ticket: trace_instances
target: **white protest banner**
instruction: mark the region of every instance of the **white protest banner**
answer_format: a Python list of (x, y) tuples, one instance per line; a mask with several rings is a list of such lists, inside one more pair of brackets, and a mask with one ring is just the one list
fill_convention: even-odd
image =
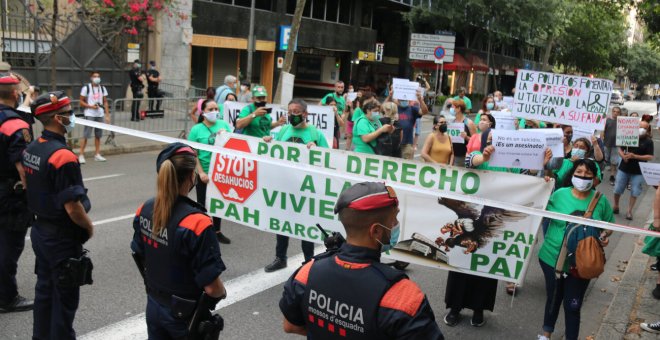
[(547, 147), (551, 149), (554, 158), (560, 157), (563, 158), (564, 156), (564, 150), (563, 139), (564, 137), (562, 129), (556, 128), (551, 129), (527, 129), (524, 131), (543, 134), (545, 135)]
[(638, 162), (643, 176), (647, 184), (652, 186), (656, 186), (660, 185), (660, 164), (658, 163)]
[(503, 96), (502, 99), (502, 103), (503, 103), (505, 108), (509, 110), (511, 110), (513, 106), (514, 102), (514, 97), (512, 96)]
[[(312, 105), (308, 105), (307, 110), (308, 112), (307, 123), (313, 125), (321, 131), (329, 145), (332, 145), (334, 136), (334, 125), (335, 117), (334, 112), (331, 106)], [(245, 106), (250, 105), (249, 103), (227, 101), (222, 105), (224, 106), (223, 115), (224, 120), (229, 123), (232, 128), (235, 128), (235, 123), (241, 111)], [(287, 108), (276, 104), (267, 104), (266, 108), (272, 108), (271, 117), (272, 121), (276, 121), (282, 116), (287, 116)], [(278, 127), (271, 130), (271, 134), (274, 136), (280, 131), (281, 127)]]
[[(260, 139), (223, 132), (216, 141), (219, 151), (212, 156), (206, 206), (212, 215), (261, 230), (319, 243), (323, 241), (316, 222), (329, 231), (344, 231), (333, 210), (338, 195), (358, 180), (384, 181), (395, 186), (400, 203), (401, 238), (391, 256), (409, 262), (511, 281), (519, 281), (524, 275), (541, 217), (516, 213), (503, 209), (467, 203), (445, 197), (439, 200), (442, 191), (474, 195), (479, 197), (503, 199), (501, 192), (511, 193), (504, 200), (542, 209), (546, 204), (553, 185), (535, 177), (440, 166), (386, 157), (321, 148), (308, 148), (301, 144), (273, 142), (267, 143)], [(288, 160), (292, 166), (285, 167), (225, 153), (226, 149), (248, 152), (261, 157)], [(430, 194), (411, 191), (415, 187), (437, 190)], [(502, 217), (504, 224), (490, 225), (490, 219)], [(310, 168), (320, 168), (327, 170), (324, 174), (313, 173)]]
[(508, 111), (491, 111), (490, 113), (495, 119), (496, 124), (494, 128), (501, 130), (516, 130), (516, 118), (512, 116), (512, 113)]
[(585, 129), (581, 128), (573, 127), (573, 131), (571, 143), (580, 138), (586, 138), (591, 144), (592, 140), (592, 136), (593, 136), (595, 131), (592, 129)]
[(450, 123), (446, 126), (448, 127), (447, 132), (447, 134), (450, 136), (452, 143), (466, 144), (464, 138), (460, 136), (461, 133), (465, 131), (465, 127), (464, 123)]
[(417, 96), (417, 91), (419, 87), (419, 83), (410, 81), (407, 79), (397, 78), (393, 78), (392, 91), (393, 98), (399, 100), (416, 100)]
[(617, 118), (616, 141), (616, 146), (631, 147), (637, 147), (639, 144), (639, 138), (640, 118), (636, 117), (618, 116)]
[(536, 170), (543, 170), (543, 162), (546, 145), (545, 135), (523, 130), (518, 131), (500, 130), (493, 130), (492, 135), (492, 145), (496, 148), (490, 159), (489, 165), (495, 167), (516, 168), (520, 168)]
[(530, 119), (557, 123), (594, 130), (603, 130), (614, 83), (609, 80), (526, 70), (518, 70), (516, 88), (512, 110), (515, 116)]

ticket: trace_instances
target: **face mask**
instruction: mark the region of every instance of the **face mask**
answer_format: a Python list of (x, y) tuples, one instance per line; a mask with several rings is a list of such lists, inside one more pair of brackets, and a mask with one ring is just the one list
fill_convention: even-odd
[(486, 122), (480, 121), (478, 125), (479, 130), (482, 131), (483, 131), (489, 128), (491, 124)]
[(439, 131), (443, 133), (446, 133), (448, 128), (446, 124), (442, 124), (444, 125), (439, 125)]
[(574, 188), (579, 191), (581, 192), (585, 192), (591, 189), (593, 185), (593, 178), (588, 178), (574, 175), (572, 178), (572, 183)]
[(495, 102), (498, 103), (500, 103), (502, 100), (498, 98), (495, 98)]
[(214, 123), (217, 121), (219, 113), (219, 111), (209, 111), (211, 112), (207, 112), (203, 113), (203, 115), (209, 122)]
[(455, 108), (453, 107), (452, 106), (449, 110), (450, 114), (454, 115), (455, 113)]
[(371, 119), (372, 121), (376, 121), (376, 120), (380, 119), (380, 115), (378, 111), (372, 111), (371, 115)]
[(240, 86), (242, 92), (247, 91), (248, 87), (243, 85)]
[(407, 108), (409, 106), (409, 102), (406, 100), (402, 100), (399, 102), (399, 106), (401, 106), (403, 108)]
[(490, 110), (494, 109), (495, 104), (493, 103), (487, 103), (486, 106), (488, 110)]
[(73, 130), (75, 126), (75, 115), (71, 114), (73, 115), (68, 116), (69, 120), (69, 124), (68, 125), (62, 124), (64, 127), (67, 133), (71, 133)]
[(349, 93), (353, 93), (354, 91), (354, 89), (349, 89), (348, 91)]
[(644, 128), (639, 128), (639, 136), (641, 137), (646, 135), (646, 129)]
[(586, 151), (582, 149), (577, 148), (573, 148), (571, 152), (571, 156), (573, 157), (577, 156), (578, 159), (582, 159), (585, 157), (586, 153)]
[(141, 64), (135, 64), (135, 67), (139, 69), (140, 67), (141, 69)]
[(97, 85), (100, 84), (101, 80), (101, 78), (99, 77), (93, 77), (92, 80), (93, 83)]
[(400, 233), (400, 224), (398, 224), (391, 228), (391, 229), (379, 224), (379, 226), (383, 227), (383, 228), (391, 231), (390, 241), (386, 244), (379, 240), (376, 241), (381, 244), (381, 252), (389, 252), (398, 242), (399, 237)]
[(288, 115), (288, 120), (290, 124), (294, 127), (298, 127), (300, 125), (304, 122), (302, 115), (295, 115), (292, 114)]
[(568, 134), (564, 136), (568, 144), (569, 143), (573, 140), (572, 139), (573, 135), (572, 134)]

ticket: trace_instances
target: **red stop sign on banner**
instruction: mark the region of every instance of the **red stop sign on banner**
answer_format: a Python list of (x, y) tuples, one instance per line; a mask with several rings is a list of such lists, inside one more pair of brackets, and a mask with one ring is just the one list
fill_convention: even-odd
[[(224, 154), (219, 154), (213, 166), (211, 179), (216, 186), (223, 197), (227, 200), (242, 203), (246, 201), (257, 189), (257, 162), (239, 157), (236, 157)], [(248, 142), (244, 140), (231, 138), (226, 143), (224, 147), (230, 149), (251, 153)]]

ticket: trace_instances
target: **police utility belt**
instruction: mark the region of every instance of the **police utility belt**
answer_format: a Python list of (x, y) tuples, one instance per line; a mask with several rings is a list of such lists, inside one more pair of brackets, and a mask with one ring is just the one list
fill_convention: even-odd
[(70, 258), (60, 262), (57, 266), (57, 284), (61, 287), (69, 287), (73, 288), (93, 284), (92, 274), (93, 266), (91, 259), (87, 255), (89, 251), (87, 249), (83, 249), (82, 255), (78, 258)]

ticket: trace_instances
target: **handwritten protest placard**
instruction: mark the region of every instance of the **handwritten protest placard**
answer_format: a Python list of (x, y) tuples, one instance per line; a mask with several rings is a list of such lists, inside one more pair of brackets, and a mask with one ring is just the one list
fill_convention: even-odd
[(609, 80), (526, 70), (519, 70), (517, 78), (513, 109), (514, 116), (525, 118), (562, 124), (594, 130), (603, 130), (614, 83)]
[(525, 132), (532, 132), (537, 133), (544, 134), (546, 138), (546, 143), (547, 147), (551, 149), (554, 158), (560, 157), (564, 158), (564, 152), (563, 139), (564, 135), (562, 130), (558, 128), (552, 129), (526, 129)]
[(543, 169), (543, 160), (546, 147), (546, 140), (545, 135), (533, 132), (525, 131), (493, 130), (492, 139), (492, 145), (496, 148), (489, 162), (490, 166), (510, 168), (522, 168), (526, 169), (539, 170)]
[(625, 117), (619, 116), (617, 118), (616, 141), (616, 146), (633, 147), (637, 147), (639, 144), (639, 138), (640, 118), (636, 117)]
[(640, 169), (645, 180), (648, 185), (656, 186), (660, 184), (660, 164), (656, 163), (639, 162)]
[(495, 119), (496, 124), (494, 128), (502, 130), (516, 130), (516, 118), (511, 115), (513, 114), (509, 111), (491, 111), (490, 113)]
[(452, 143), (466, 144), (464, 138), (460, 136), (461, 132), (464, 132), (465, 125), (462, 123), (450, 123), (446, 126), (448, 127), (447, 132), (451, 139)]
[(415, 100), (417, 97), (417, 91), (419, 88), (419, 83), (410, 81), (407, 79), (398, 78), (394, 78), (392, 87), (393, 89), (393, 98), (399, 100)]

